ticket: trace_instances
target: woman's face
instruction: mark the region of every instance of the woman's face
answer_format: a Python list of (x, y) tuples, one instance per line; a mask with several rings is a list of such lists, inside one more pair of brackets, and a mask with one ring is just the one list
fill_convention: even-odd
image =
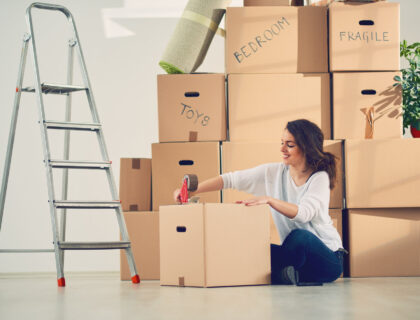
[(305, 164), (305, 159), (303, 154), (301, 150), (296, 143), (295, 140), (294, 136), (286, 129), (284, 131), (283, 138), (281, 142), (281, 151), (283, 155), (283, 163), (287, 165), (295, 166), (299, 166), (303, 164)]

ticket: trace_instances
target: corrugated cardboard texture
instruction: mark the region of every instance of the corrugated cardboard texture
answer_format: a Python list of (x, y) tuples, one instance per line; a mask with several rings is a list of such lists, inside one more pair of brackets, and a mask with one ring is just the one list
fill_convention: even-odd
[(329, 13), (330, 71), (395, 71), (400, 69), (399, 47), (400, 41), (400, 3), (381, 2), (364, 4), (347, 2), (345, 3), (334, 3), (329, 6)]
[[(281, 146), (281, 142), (256, 142), (252, 143), (240, 142), (226, 142), (222, 144), (222, 167), (223, 173), (251, 168), (266, 163), (282, 161)], [(324, 150), (333, 154), (338, 158), (337, 165), (337, 178), (336, 187), (331, 191), (330, 202), (330, 208), (343, 208), (343, 188), (342, 155), (342, 141), (324, 140)], [(223, 191), (223, 202), (228, 203), (246, 199), (252, 197), (252, 195), (232, 189), (227, 189)]]
[[(267, 205), (250, 207), (236, 204), (220, 204), (208, 203), (206, 204), (197, 204), (166, 206), (161, 206), (161, 285), (177, 285), (211, 287), (219, 286), (270, 284), (270, 272), (269, 219), (270, 213)], [(183, 231), (177, 233), (177, 229)], [(179, 282), (182, 277), (182, 284)]]
[(316, 123), (323, 131), (325, 139), (329, 139), (331, 134), (330, 115), (330, 81), (329, 74), (236, 74), (228, 76), (229, 122), (229, 131), (230, 141), (260, 141), (265, 140), (280, 141), (285, 127), (288, 121), (304, 118)]
[(420, 208), (394, 208), (392, 209), (365, 209), (349, 210), (349, 243), (350, 265), (350, 277), (373, 277), (396, 276), (420, 276)]
[(418, 189), (420, 182), (420, 139), (390, 139), (388, 140), (379, 139), (375, 140), (345, 140), (346, 195), (347, 208), (378, 208), (401, 207), (416, 207), (420, 206), (420, 199)]
[[(402, 138), (402, 110), (401, 106), (402, 100), (401, 86), (392, 86), (397, 82), (393, 78), (398, 75), (401, 77), (401, 72), (368, 72), (363, 73), (333, 73), (333, 134), (335, 139), (360, 139), (367, 138), (366, 133), (366, 125), (370, 130), (372, 138)], [(366, 114), (372, 114), (372, 123), (371, 123)]]
[(157, 76), (158, 93), (159, 142), (165, 142), (206, 141), (221, 141), (226, 140), (226, 97), (225, 74), (170, 74)]
[(119, 193), (123, 211), (147, 211), (151, 210), (151, 171), (152, 173), (151, 164), (151, 159), (137, 158), (120, 158), (120, 178)]
[[(152, 152), (153, 172), (152, 176), (153, 182), (152, 191), (153, 189), (153, 210), (159, 211), (159, 205), (167, 205), (174, 204), (173, 193), (177, 188), (181, 188), (183, 180), (185, 174), (196, 174), (199, 182), (216, 176), (220, 174), (220, 154), (218, 142), (186, 142), (184, 143), (164, 143), (152, 144)], [(220, 191), (200, 194), (200, 202), (220, 202)]]
[(284, 6), (264, 7), (228, 7), (226, 15), (226, 40), (225, 51), (226, 73), (265, 73), (328, 72), (327, 23), (327, 8), (317, 7), (288, 7)]
[[(137, 270), (141, 280), (155, 280), (159, 279), (160, 266), (159, 265), (159, 212), (125, 212), (124, 216), (132, 247), (132, 250)], [(121, 276), (121, 280), (131, 280), (131, 277), (126, 257), (125, 250), (121, 250), (120, 258), (121, 266), (120, 272)]]

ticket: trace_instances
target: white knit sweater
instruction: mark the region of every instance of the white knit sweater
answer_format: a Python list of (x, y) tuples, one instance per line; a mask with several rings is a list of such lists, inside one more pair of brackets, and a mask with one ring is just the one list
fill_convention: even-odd
[(277, 211), (271, 208), (272, 216), (278, 231), (282, 243), (291, 231), (298, 228), (308, 230), (314, 234), (329, 248), (334, 251), (343, 247), (339, 234), (333, 225), (332, 221), (329, 214), (329, 202), (330, 198), (329, 179), (328, 174), (324, 171), (314, 173), (304, 185), (296, 186), (290, 174), (288, 166), (281, 163), (268, 163), (249, 169), (222, 174), (224, 188), (231, 188), (253, 194), (255, 196), (268, 196), (298, 205), (298, 214), (292, 219), (288, 218)]

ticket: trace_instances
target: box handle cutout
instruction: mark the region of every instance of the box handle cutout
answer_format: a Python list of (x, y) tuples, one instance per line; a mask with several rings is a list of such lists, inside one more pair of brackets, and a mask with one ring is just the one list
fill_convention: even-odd
[(192, 160), (180, 160), (179, 163), (180, 166), (190, 166), (194, 164), (194, 161)]
[(359, 23), (359, 25), (366, 26), (370, 26), (374, 25), (374, 21), (372, 20), (360, 20)]
[(177, 226), (176, 230), (178, 231), (176, 232), (186, 232), (186, 227), (184, 226)]
[(364, 89), (366, 90), (362, 90), (361, 93), (363, 95), (376, 95), (376, 90), (370, 89)]
[(199, 97), (200, 93), (199, 95), (199, 92), (185, 92), (184, 95), (186, 97)]

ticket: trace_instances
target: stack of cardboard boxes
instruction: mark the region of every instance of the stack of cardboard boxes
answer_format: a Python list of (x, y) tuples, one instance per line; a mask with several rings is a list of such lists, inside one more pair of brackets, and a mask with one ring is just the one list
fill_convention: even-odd
[(420, 276), (420, 200), (415, 189), (420, 181), (420, 162), (415, 159), (419, 156), (420, 141), (415, 139), (402, 139), (401, 88), (395, 84), (394, 76), (400, 75), (399, 52), (399, 3), (380, 2), (367, 4), (347, 3), (334, 3), (329, 9), (330, 70), (332, 74), (333, 102), (333, 139), (345, 139), (345, 180), (348, 236), (346, 240), (349, 251), (349, 275), (353, 277), (378, 276)]
[[(201, 205), (173, 206), (173, 191), (180, 187), (184, 174), (196, 174), (200, 182), (222, 173), (249, 168), (264, 163), (281, 161), (280, 142), (286, 122), (303, 117), (318, 124), (325, 134), (325, 149), (338, 157), (337, 185), (331, 193), (330, 214), (350, 253), (350, 276), (365, 276), (420, 275), (420, 207), (420, 198), (415, 196), (416, 185), (420, 180), (420, 167), (415, 158), (418, 153), (420, 141), (401, 139), (401, 93), (393, 78), (399, 73), (399, 5), (394, 3), (335, 3), (329, 7), (307, 7), (281, 6), (282, 1), (270, 1), (271, 6), (257, 6), (258, 2), (247, 0), (244, 7), (228, 8), (226, 14), (226, 35), (225, 58), (227, 74), (205, 74), (158, 75), (159, 143), (152, 144), (152, 207), (142, 207), (124, 196), (134, 192), (135, 197), (150, 189), (150, 167), (150, 160), (142, 159), (139, 167), (132, 158), (121, 164), (120, 196), (127, 209), (126, 217), (140, 276), (144, 279), (156, 279), (155, 275), (142, 277), (146, 262), (137, 259), (150, 255), (159, 274), (159, 247), (161, 284), (196, 286), (214, 286), (269, 283), (269, 242), (267, 224), (270, 218), (266, 205), (261, 208), (262, 214), (231, 203), (252, 196), (232, 190), (200, 194)], [(129, 185), (127, 181), (137, 179), (134, 170), (148, 170), (149, 175), (139, 186)], [(272, 222), (271, 243), (280, 243)], [(141, 233), (147, 238), (136, 250), (136, 242)], [(252, 254), (241, 249), (251, 247), (262, 254)], [(124, 265), (127, 280), (129, 269)]]

